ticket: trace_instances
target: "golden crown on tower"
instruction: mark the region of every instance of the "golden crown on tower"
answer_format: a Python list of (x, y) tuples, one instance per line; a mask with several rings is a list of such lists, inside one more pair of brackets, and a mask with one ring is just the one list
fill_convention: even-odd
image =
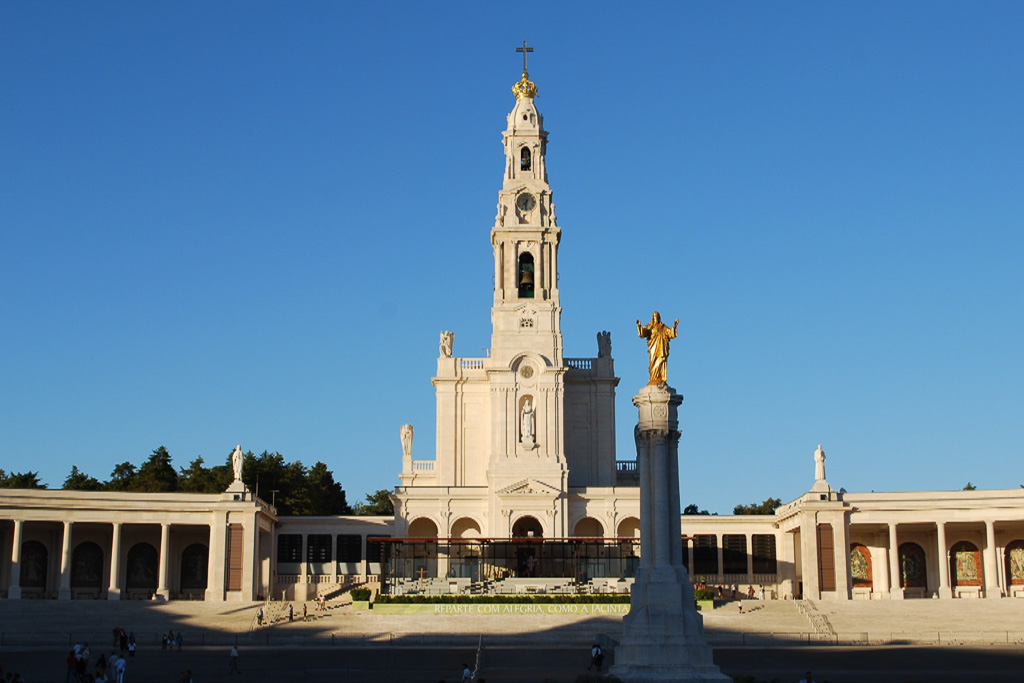
[(528, 74), (524, 71), (520, 80), (511, 87), (517, 99), (524, 97), (533, 98), (537, 96), (537, 85), (528, 79)]

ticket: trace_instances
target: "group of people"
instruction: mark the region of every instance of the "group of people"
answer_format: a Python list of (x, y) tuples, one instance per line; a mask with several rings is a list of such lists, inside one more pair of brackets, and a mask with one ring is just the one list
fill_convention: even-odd
[[(740, 593), (738, 584), (734, 583), (730, 586), (714, 585), (717, 599), (742, 599), (743, 595)], [(694, 590), (706, 590), (708, 587), (705, 577), (701, 576), (693, 585)], [(758, 600), (765, 600), (766, 594), (764, 584), (758, 586), (756, 593)], [(747, 599), (755, 599), (755, 589), (753, 585), (749, 585), (745, 595)], [(726, 591), (730, 591), (730, 595), (726, 596)]]
[(178, 652), (181, 652), (184, 641), (183, 636), (179, 630), (176, 635), (173, 630), (169, 630), (166, 634), (161, 634), (161, 649), (164, 651), (176, 647)]
[[(257, 609), (256, 618), (257, 626), (262, 626), (268, 622), (262, 605)], [(321, 595), (316, 598), (314, 610), (319, 611), (326, 611), (326, 601), (327, 599), (325, 595)], [(295, 609), (293, 604), (289, 603), (286, 609), (288, 622), (294, 621), (295, 615)], [(303, 621), (308, 620), (308, 604), (303, 601), (302, 610), (302, 617)]]
[(134, 657), (135, 647), (134, 634), (127, 634), (121, 629), (115, 629), (114, 647), (120, 650), (112, 650), (109, 657), (101, 653), (96, 661), (92, 671), (89, 670), (91, 655), (90, 647), (88, 642), (78, 642), (69, 652), (66, 660), (67, 670), (65, 683), (96, 683), (102, 681), (109, 683), (124, 683), (127, 664), (126, 651), (130, 657)]

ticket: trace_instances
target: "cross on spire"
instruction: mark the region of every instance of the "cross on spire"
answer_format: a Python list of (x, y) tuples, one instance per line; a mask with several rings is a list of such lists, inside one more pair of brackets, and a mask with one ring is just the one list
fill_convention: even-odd
[(534, 50), (532, 47), (527, 47), (527, 43), (524, 39), (522, 47), (515, 48), (517, 52), (521, 52), (523, 55), (523, 72), (524, 76), (527, 75), (527, 53), (533, 52)]

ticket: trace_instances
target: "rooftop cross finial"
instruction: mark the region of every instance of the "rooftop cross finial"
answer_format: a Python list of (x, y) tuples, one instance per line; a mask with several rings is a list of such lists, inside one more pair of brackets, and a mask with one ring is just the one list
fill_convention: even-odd
[(521, 52), (523, 55), (523, 75), (527, 77), (527, 53), (533, 52), (534, 50), (532, 47), (527, 47), (527, 43), (524, 39), (522, 47), (516, 48), (516, 52)]

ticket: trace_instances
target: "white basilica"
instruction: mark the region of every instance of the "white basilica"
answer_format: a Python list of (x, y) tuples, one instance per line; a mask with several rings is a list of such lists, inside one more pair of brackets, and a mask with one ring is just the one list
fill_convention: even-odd
[[(503, 136), (505, 161), (491, 241), (494, 261), (491, 352), (487, 358), (459, 358), (451, 332), (441, 333), (436, 373), (436, 445), (433, 459), (413, 459), (413, 427), (401, 427), (401, 483), (394, 490), (395, 517), (284, 517), (236, 483), (225, 494), (154, 494), (0, 489), (0, 594), (3, 598), (256, 600), (270, 598), (302, 599), (335, 594), (361, 582), (398, 592), (560, 592), (629, 590), (639, 557), (640, 500), (635, 454), (616, 460), (614, 427), (616, 379), (609, 333), (598, 333), (596, 358), (563, 358), (558, 281), (559, 229), (546, 169), (547, 137), (525, 66)], [(696, 582), (753, 587), (773, 598), (862, 599), (1024, 597), (1024, 489), (910, 493), (855, 493), (832, 489), (825, 477), (823, 449), (808, 457), (808, 492), (766, 516), (681, 516), (682, 561)]]

